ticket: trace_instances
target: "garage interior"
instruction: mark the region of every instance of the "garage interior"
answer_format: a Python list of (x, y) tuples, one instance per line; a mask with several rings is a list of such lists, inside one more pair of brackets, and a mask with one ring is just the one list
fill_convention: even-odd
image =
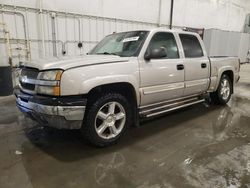
[[(187, 1), (179, 0), (136, 0), (132, 1), (116, 0), (74, 0), (68, 1), (50, 0), (36, 0), (32, 1), (24, 0), (1, 0), (0, 7), (0, 141), (0, 187), (7, 188), (22, 187), (26, 188), (51, 187), (82, 187), (86, 188), (99, 187), (111, 188), (116, 187), (132, 188), (205, 187), (239, 187), (246, 188), (250, 187), (250, 15), (250, 0), (191, 0)], [(118, 143), (109, 147), (97, 148), (88, 144), (78, 130), (61, 130), (38, 126), (37, 123), (24, 116), (17, 108), (13, 88), (19, 84), (20, 67), (23, 63), (38, 59), (45, 61), (50, 58), (85, 55), (105, 36), (113, 33), (134, 30), (152, 29), (158, 27), (195, 32), (199, 34), (202, 38), (209, 56), (230, 56), (239, 57), (241, 64), (239, 81), (235, 86), (234, 93), (228, 104), (223, 106), (216, 105), (206, 102), (171, 112), (156, 118), (144, 121), (137, 127), (132, 126)]]

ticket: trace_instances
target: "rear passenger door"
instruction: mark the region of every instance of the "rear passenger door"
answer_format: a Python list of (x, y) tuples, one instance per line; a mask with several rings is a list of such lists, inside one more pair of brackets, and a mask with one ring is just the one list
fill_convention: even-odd
[(184, 60), (185, 74), (185, 83), (184, 96), (192, 95), (193, 94), (199, 94), (204, 92), (207, 90), (209, 83), (209, 76), (210, 68), (209, 61), (205, 53), (204, 46), (201, 45), (202, 40), (198, 36), (190, 34), (179, 34), (180, 39), (182, 44), (185, 58)]

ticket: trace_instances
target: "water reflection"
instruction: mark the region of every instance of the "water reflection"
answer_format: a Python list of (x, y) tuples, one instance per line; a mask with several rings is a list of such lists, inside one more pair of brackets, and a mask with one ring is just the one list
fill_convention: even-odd
[[(117, 145), (107, 148), (100, 149), (89, 146), (83, 141), (81, 135), (76, 131), (60, 131), (52, 129), (39, 129), (35, 127), (26, 134), (29, 141), (22, 144), (23, 150), (23, 159), (26, 170), (33, 182), (34, 187), (46, 186), (43, 178), (52, 181), (72, 182), (72, 185), (87, 187), (136, 187), (145, 186), (150, 187), (154, 186), (163, 187), (166, 185), (176, 187), (206, 187), (202, 182), (206, 182), (212, 187), (225, 187), (232, 184), (247, 185), (248, 181), (250, 165), (249, 166), (250, 156), (250, 131), (249, 122), (250, 122), (249, 109), (250, 101), (236, 98), (231, 101), (230, 106), (210, 106), (198, 105), (176, 112), (170, 114), (143, 124), (142, 127), (130, 129), (127, 135)], [(50, 171), (50, 174), (57, 174), (54, 178), (44, 174), (42, 179), (37, 171), (37, 167), (43, 171)], [(237, 182), (233, 177), (231, 171), (232, 169), (236, 171)], [(62, 175), (57, 172), (63, 171)]]

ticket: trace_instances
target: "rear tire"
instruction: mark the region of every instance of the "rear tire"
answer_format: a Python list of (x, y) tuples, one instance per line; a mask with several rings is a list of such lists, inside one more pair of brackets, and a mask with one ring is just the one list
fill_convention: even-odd
[(223, 74), (219, 83), (218, 89), (210, 95), (212, 100), (215, 104), (219, 104), (224, 105), (228, 103), (228, 102), (231, 98), (232, 91), (233, 87), (231, 79), (225, 74)]
[(84, 119), (84, 123), (82, 127), (82, 132), (85, 138), (92, 144), (99, 147), (103, 147), (111, 145), (116, 143), (121, 137), (125, 132), (132, 119), (132, 113), (131, 106), (127, 99), (122, 95), (118, 93), (107, 93), (92, 101), (87, 107), (86, 115)]

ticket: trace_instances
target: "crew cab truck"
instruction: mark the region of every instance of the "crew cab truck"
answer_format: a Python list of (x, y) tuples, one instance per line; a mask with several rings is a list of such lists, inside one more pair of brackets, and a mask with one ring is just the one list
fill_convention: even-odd
[(129, 125), (137, 123), (139, 119), (153, 117), (174, 110), (203, 102), (206, 95), (210, 94), (211, 98), (215, 103), (224, 105), (230, 100), (235, 84), (239, 79), (240, 64), (238, 59), (234, 57), (208, 57), (203, 42), (198, 34), (188, 32), (169, 30), (158, 28), (156, 29), (125, 32), (112, 34), (106, 37), (91, 50), (88, 55), (73, 58), (67, 57), (52, 59), (47, 59), (29, 63), (24, 63), (22, 68), (19, 87), (15, 89), (16, 102), (21, 111), (43, 126), (49, 126), (61, 129), (80, 129), (86, 138), (93, 144), (97, 146), (105, 146), (115, 143), (124, 133)]

